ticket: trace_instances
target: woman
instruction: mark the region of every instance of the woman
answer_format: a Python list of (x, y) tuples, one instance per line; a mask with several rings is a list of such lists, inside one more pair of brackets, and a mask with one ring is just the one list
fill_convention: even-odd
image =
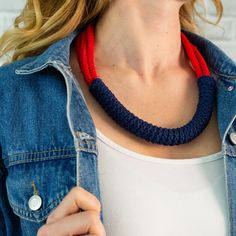
[[(193, 17), (195, 1), (174, 0), (162, 1), (127, 0), (101, 1), (52, 1), (46, 3), (42, 1), (28, 1), (22, 13), (16, 20), (14, 30), (4, 33), (0, 42), (2, 55), (15, 49), (10, 62), (0, 68), (1, 103), (0, 134), (2, 156), (1, 161), (1, 229), (3, 235), (110, 235), (114, 236), (137, 235), (213, 235), (217, 236), (236, 235), (236, 201), (234, 197), (236, 183), (234, 179), (236, 147), (236, 92), (236, 64), (211, 42), (194, 33), (196, 27)], [(214, 0), (220, 18), (222, 14), (222, 2)]]

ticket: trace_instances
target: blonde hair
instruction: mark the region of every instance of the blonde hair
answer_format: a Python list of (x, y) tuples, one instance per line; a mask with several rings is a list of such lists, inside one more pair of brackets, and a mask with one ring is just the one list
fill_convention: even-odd
[[(27, 2), (21, 13), (14, 19), (14, 27), (4, 32), (0, 39), (0, 58), (7, 54), (9, 58), (6, 60), (5, 64), (31, 56), (42, 53), (45, 49), (56, 41), (63, 38), (75, 30), (79, 26), (85, 24), (90, 21), (98, 18), (109, 5), (109, 0), (46, 0), (27, 0)], [(196, 32), (197, 26), (194, 17), (194, 13), (204, 20), (208, 22), (205, 18), (198, 13), (195, 8), (195, 4), (197, 0), (190, 0), (181, 7), (180, 12), (180, 20), (182, 29), (184, 29), (192, 32)], [(218, 23), (222, 16), (223, 8), (221, 0), (212, 0), (216, 8), (218, 18), (216, 23)], [(13, 52), (11, 56), (8, 53)], [(200, 4), (204, 5), (204, 1)]]

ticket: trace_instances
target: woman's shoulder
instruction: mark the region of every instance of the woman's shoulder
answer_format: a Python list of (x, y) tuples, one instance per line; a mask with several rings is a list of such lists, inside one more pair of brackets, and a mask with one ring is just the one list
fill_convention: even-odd
[[(29, 57), (11, 62), (6, 64), (1, 65), (0, 68), (0, 85), (1, 91), (5, 88), (6, 84), (10, 84), (15, 81), (21, 76), (20, 73), (17, 73), (18, 68), (22, 68), (21, 67), (30, 63), (34, 61), (36, 56), (31, 56), (33, 57)], [(2, 87), (3, 86), (5, 87)]]
[(226, 78), (232, 79), (236, 79), (236, 64), (234, 60), (221, 48), (219, 47), (212, 41), (206, 37), (192, 32), (186, 31), (182, 30), (188, 38), (199, 50), (203, 56), (212, 72), (219, 76), (222, 76)]
[(39, 54), (31, 56), (26, 57), (26, 58), (14, 61), (8, 64), (7, 64), (0, 66), (0, 79), (1, 81), (2, 77), (6, 78), (18, 76), (23, 75), (28, 75), (41, 70), (51, 63), (56, 62), (66, 64), (68, 63), (68, 57), (71, 43), (78, 33), (77, 29), (68, 35), (63, 38), (56, 41), (50, 45), (43, 51)]

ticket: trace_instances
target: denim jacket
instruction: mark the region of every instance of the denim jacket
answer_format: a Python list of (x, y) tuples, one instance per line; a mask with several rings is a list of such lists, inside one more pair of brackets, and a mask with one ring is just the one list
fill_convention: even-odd
[[(38, 228), (45, 223), (47, 216), (61, 201), (72, 187), (79, 185), (94, 194), (100, 201), (100, 192), (98, 176), (96, 130), (81, 89), (72, 72), (69, 61), (70, 46), (76, 35), (81, 32), (82, 27), (78, 27), (75, 31), (51, 45), (41, 54), (23, 59), (0, 67), (0, 163), (0, 235), (20, 235), (29, 236), (36, 235)], [(207, 62), (211, 71), (217, 82), (217, 119), (222, 142), (222, 147), (225, 169), (229, 223), (230, 236), (236, 236), (236, 93), (236, 65), (229, 57), (210, 41), (198, 35), (189, 32), (185, 32), (190, 41), (197, 46)], [(30, 198), (34, 195), (38, 195), (42, 201), (35, 210), (30, 204)], [(103, 223), (103, 210), (100, 216)]]

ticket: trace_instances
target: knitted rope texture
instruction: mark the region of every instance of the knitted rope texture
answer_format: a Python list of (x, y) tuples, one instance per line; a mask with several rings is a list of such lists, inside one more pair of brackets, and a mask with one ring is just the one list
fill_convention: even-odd
[(215, 89), (215, 80), (211, 77), (204, 76), (198, 79), (199, 91), (199, 100), (196, 111), (193, 118), (190, 122), (183, 126), (178, 128), (164, 128), (156, 126), (141, 119), (125, 108), (117, 99), (114, 95), (109, 89), (103, 82), (100, 78), (94, 80), (89, 88), (89, 90), (93, 95), (99, 103), (112, 119), (125, 129), (131, 132), (137, 136), (153, 143), (156, 143), (164, 145), (176, 145), (185, 143), (191, 141), (203, 131), (211, 117), (212, 112), (213, 108)]

